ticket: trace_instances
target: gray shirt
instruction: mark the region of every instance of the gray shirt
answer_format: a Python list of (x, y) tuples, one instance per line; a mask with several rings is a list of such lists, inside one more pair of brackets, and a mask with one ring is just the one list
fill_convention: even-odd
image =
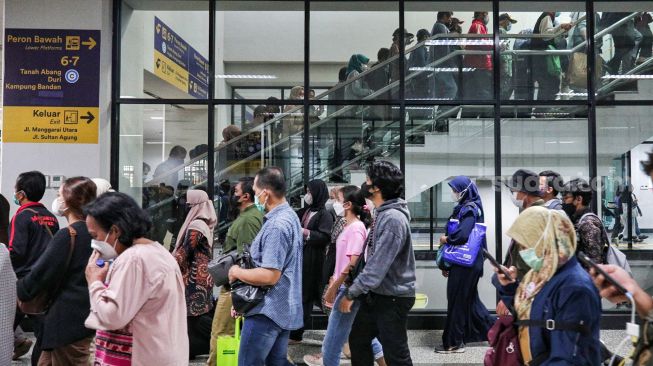
[(378, 209), (372, 241), (368, 248), (366, 263), (363, 271), (358, 275), (348, 291), (354, 297), (370, 292), (381, 295), (403, 297), (414, 297), (416, 280), (415, 267), (415, 258), (412, 243), (410, 225), (410, 214), (407, 207), (407, 202), (402, 199), (395, 199), (384, 202)]

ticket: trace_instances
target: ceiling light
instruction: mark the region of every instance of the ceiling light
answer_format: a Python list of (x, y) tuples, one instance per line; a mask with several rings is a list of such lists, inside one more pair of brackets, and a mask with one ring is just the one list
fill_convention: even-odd
[(152, 145), (158, 145), (167, 144), (171, 144), (171, 142), (166, 142), (168, 141), (163, 142), (147, 141), (146, 140), (145, 144)]
[(425, 46), (444, 46), (453, 45), (474, 46), (493, 46), (494, 42), (490, 39), (463, 39), (455, 40), (439, 39), (434, 40), (429, 40), (425, 42)]
[(603, 79), (653, 79), (653, 74), (643, 74), (639, 75), (606, 75), (601, 78)]
[(460, 71), (465, 72), (472, 72), (476, 70), (476, 68), (470, 68), (444, 67), (436, 68), (438, 67), (412, 67), (408, 70), (411, 71), (424, 71), (445, 72), (456, 72)]
[(226, 74), (222, 75), (216, 75), (216, 78), (221, 79), (277, 79), (277, 75), (245, 75), (229, 74)]
[(153, 116), (151, 117), (150, 118), (150, 119), (155, 120), (164, 120), (164, 117), (160, 116)]

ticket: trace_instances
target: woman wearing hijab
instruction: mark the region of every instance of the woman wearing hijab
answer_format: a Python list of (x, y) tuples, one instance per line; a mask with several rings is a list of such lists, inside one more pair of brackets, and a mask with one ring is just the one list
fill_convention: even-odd
[[(447, 286), (448, 316), (445, 324), (442, 342), (442, 347), (436, 347), (436, 353), (465, 353), (465, 343), (487, 341), (487, 332), (494, 322), (487, 309), (480, 300), (478, 293), (478, 282), (483, 273), (483, 267), (484, 257), (480, 251), (472, 267), (465, 267), (452, 264), (448, 271), (443, 271), (443, 275), (448, 278)], [(482, 224), (484, 217), (484, 212), (479, 192), (477, 187), (467, 176), (457, 176), (449, 182), (453, 199), (457, 204), (449, 219), (457, 219), (459, 223), (458, 227), (440, 238), (440, 244), (462, 245), (466, 243), (477, 222)]]
[[(573, 224), (562, 211), (551, 210), (541, 207), (531, 207), (520, 214), (507, 233), (521, 248), (520, 255), (531, 269), (519, 284), (501, 274), (497, 276), (498, 282), (493, 280), (497, 286), (505, 304), (513, 304), (518, 319), (521, 323), (519, 329), (519, 342), (524, 364), (584, 365), (600, 365), (601, 359), (599, 333), (601, 306), (599, 294), (588, 274), (580, 265), (574, 255), (576, 250), (576, 235)], [(512, 276), (516, 276), (516, 268), (512, 266), (509, 270)]]
[(212, 297), (213, 283), (207, 269), (208, 264), (212, 258), (213, 231), (217, 223), (217, 217), (213, 205), (206, 192), (199, 190), (188, 190), (187, 195), (187, 204), (190, 210), (182, 226), (178, 236), (174, 255), (182, 274), (185, 287), (190, 355), (191, 359), (200, 354), (209, 354), (213, 308), (213, 301)]
[[(321, 305), (321, 301), (323, 289), (322, 280), (322, 269), (325, 258), (325, 249), (331, 239), (331, 233), (334, 223), (334, 215), (324, 206), (329, 198), (329, 192), (325, 182), (319, 179), (311, 181), (307, 184), (306, 193), (304, 197), (305, 207), (297, 212), (303, 229), (304, 246), (303, 253), (302, 288), (302, 294), (304, 325), (309, 324), (314, 303)], [(290, 344), (296, 344), (302, 341), (304, 328), (290, 332)]]
[[(360, 100), (373, 93), (373, 91), (368, 87), (367, 83), (363, 80), (365, 78), (360, 78), (350, 83), (345, 86), (345, 98), (348, 100)], [(355, 79), (368, 68), (369, 58), (360, 54), (353, 54), (350, 59), (347, 68), (347, 81)]]
[(97, 188), (96, 193), (97, 197), (98, 197), (105, 193), (110, 192), (115, 192), (110, 183), (110, 182), (105, 179), (101, 178), (92, 178), (92, 180), (95, 184)]

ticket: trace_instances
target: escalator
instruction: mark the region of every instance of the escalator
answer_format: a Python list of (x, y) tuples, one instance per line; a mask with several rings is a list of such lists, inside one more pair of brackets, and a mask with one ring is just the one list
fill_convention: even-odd
[[(399, 164), (401, 141), (400, 121), (405, 120), (407, 198), (411, 199), (455, 174), (465, 174), (476, 177), (493, 176), (493, 140), (494, 120), (491, 106), (464, 105), (437, 108), (437, 99), (429, 98), (435, 106), (408, 107), (404, 116), (400, 116), (398, 107), (349, 105), (330, 109), (326, 116), (309, 115), (309, 156), (303, 156), (303, 106), (293, 107), (278, 115), (168, 173), (182, 176), (198, 186), (206, 183), (207, 154), (214, 153), (216, 170), (213, 174), (216, 184), (222, 180), (234, 181), (241, 176), (253, 176), (261, 167), (273, 165), (282, 167), (287, 176), (289, 198), (297, 197), (302, 194), (305, 183), (303, 174), (304, 160), (308, 159), (309, 179), (319, 179), (338, 184), (360, 184), (365, 178), (364, 168), (378, 157)], [(555, 157), (569, 167), (586, 165), (587, 153), (583, 143), (552, 149), (545, 135), (569, 134), (572, 138), (577, 131), (569, 130), (569, 126), (586, 119), (581, 108), (575, 112), (570, 106), (562, 115), (537, 117), (533, 112), (535, 107), (522, 116), (506, 107), (508, 117), (502, 118), (502, 135), (519, 135), (523, 143), (504, 146), (502, 153), (506, 168), (538, 165), (523, 159), (520, 155)], [(437, 72), (453, 72), (442, 66), (463, 56), (491, 54), (492, 50), (458, 49), (421, 67), (405, 69), (406, 90), (434, 81)], [(400, 60), (395, 56), (316, 97), (317, 100), (338, 99), (356, 83), (385, 73)], [(608, 169), (613, 156), (628, 150), (642, 141), (642, 136), (653, 136), (653, 125), (642, 123), (623, 140), (627, 146), (614, 146), (599, 152), (599, 170)], [(463, 44), (470, 41), (487, 39), (488, 35), (449, 34), (433, 36), (406, 51), (406, 55), (447, 42)], [(597, 98), (612, 97), (621, 86), (633, 80), (602, 76), (597, 79)], [(507, 56), (542, 57), (549, 55), (568, 56), (586, 46), (584, 42), (571, 49), (548, 51), (514, 50), (506, 51)], [(362, 100), (382, 100), (398, 94), (400, 82), (396, 80), (363, 96)], [(653, 70), (652, 57), (623, 75), (639, 75)], [(653, 98), (653, 80), (641, 80), (640, 93), (648, 93), (647, 98)], [(536, 38), (544, 35), (500, 35), (507, 38)], [(596, 34), (598, 40), (611, 32), (609, 27)], [(156, 185), (166, 177), (160, 175), (147, 184)], [(547, 146), (547, 152), (537, 152), (537, 146)], [(149, 209), (156, 209), (168, 201), (163, 200)], [(611, 27), (619, 27), (628, 17)], [(575, 138), (584, 138), (580, 132)]]

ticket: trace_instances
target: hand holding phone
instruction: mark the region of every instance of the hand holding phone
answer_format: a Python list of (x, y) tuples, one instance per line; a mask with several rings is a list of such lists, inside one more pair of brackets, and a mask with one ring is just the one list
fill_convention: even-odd
[(577, 254), (578, 259), (584, 264), (588, 267), (593, 269), (595, 273), (602, 275), (607, 282), (608, 282), (624, 295), (629, 292), (622, 284), (617, 281), (602, 268), (595, 263), (583, 252), (579, 251)]
[(498, 271), (502, 273), (508, 279), (514, 281), (515, 279), (511, 274), (506, 267), (502, 265), (485, 249), (483, 249), (483, 253), (486, 259), (488, 259), (493, 266), (498, 269)]

